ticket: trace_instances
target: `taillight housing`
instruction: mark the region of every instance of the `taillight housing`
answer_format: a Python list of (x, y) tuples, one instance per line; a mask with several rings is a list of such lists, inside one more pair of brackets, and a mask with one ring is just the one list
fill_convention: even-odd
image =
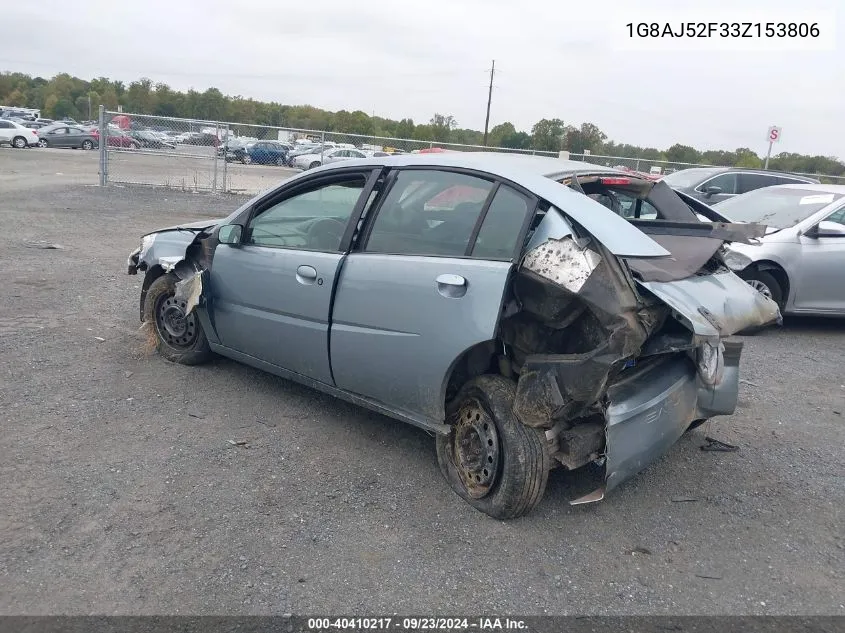
[(626, 177), (603, 177), (599, 179), (599, 183), (603, 185), (627, 185), (631, 184), (631, 179)]

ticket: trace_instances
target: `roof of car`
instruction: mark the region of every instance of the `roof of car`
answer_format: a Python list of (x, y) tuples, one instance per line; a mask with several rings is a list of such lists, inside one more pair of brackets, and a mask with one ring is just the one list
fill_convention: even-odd
[[(505, 178), (512, 172), (528, 173), (553, 178), (558, 176), (562, 177), (574, 173), (612, 173), (629, 174), (615, 168), (577, 161), (532, 155), (495, 152), (443, 152), (430, 154), (406, 154), (356, 159), (354, 164), (394, 167), (427, 166), (435, 166), (481, 170)], [(345, 161), (337, 165), (350, 165), (352, 161)]]
[(845, 195), (845, 185), (806, 183), (807, 184), (801, 183), (797, 184), (793, 184), (777, 185), (764, 188), (766, 190), (785, 190), (817, 191), (824, 193), (831, 193)]
[(799, 179), (805, 179), (809, 182), (813, 182), (817, 181), (813, 177), (800, 175), (788, 172), (753, 168), (731, 167), (702, 166), (700, 167), (692, 167), (671, 173), (675, 174), (691, 170), (714, 173), (739, 172), (766, 175), (771, 175), (782, 176)]

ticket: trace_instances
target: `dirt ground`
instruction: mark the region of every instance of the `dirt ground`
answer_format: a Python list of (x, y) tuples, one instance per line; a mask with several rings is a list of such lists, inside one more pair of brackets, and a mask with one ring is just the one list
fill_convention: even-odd
[[(590, 488), (584, 475), (553, 471), (546, 496), (533, 515), (501, 523), (475, 511), (451, 492), (436, 466), (433, 438), (424, 432), (224, 359), (196, 368), (171, 364), (145, 350), (138, 320), (139, 277), (126, 276), (126, 258), (144, 232), (179, 222), (225, 215), (243, 199), (145, 189), (96, 187), (96, 153), (0, 151), (0, 420), (0, 505), (0, 614), (223, 614), (315, 613), (520, 614), (845, 614), (845, 465), (845, 322), (790, 318), (784, 326), (745, 339), (740, 404), (736, 414), (688, 434), (661, 460), (597, 504), (571, 508), (566, 501)], [(705, 433), (741, 446), (737, 453), (701, 452)]]

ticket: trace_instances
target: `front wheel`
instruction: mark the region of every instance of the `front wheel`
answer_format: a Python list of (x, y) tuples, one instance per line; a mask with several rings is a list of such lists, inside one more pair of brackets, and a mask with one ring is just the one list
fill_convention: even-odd
[(17, 149), (25, 149), (27, 146), (27, 140), (21, 136), (16, 136), (12, 142), (12, 146)]
[(465, 385), (450, 407), (448, 420), (453, 429), (449, 435), (437, 435), (436, 448), (439, 467), (444, 477), (455, 492), (476, 509), (498, 519), (513, 519), (529, 513), (539, 502), (545, 491), (551, 461), (544, 432), (524, 425), (517, 419), (512, 410), (516, 388), (513, 382), (500, 376), (486, 375), (474, 379)]
[(783, 290), (775, 277), (766, 270), (748, 269), (740, 273), (740, 277), (743, 279), (756, 290), (768, 298), (774, 301), (782, 310), (784, 302)]
[(186, 301), (175, 297), (176, 284), (179, 279), (172, 272), (156, 278), (149, 287), (144, 301), (144, 322), (150, 325), (155, 333), (157, 351), (166, 359), (180, 364), (191, 365), (203, 363), (211, 357), (211, 352), (201, 324), (195, 310), (185, 316)]
[(48, 141), (44, 139), (40, 139), (39, 142), (39, 147), (44, 148), (50, 147)]
[(241, 162), (246, 165), (253, 163), (252, 162), (252, 158), (248, 155), (246, 154), (242, 157)]
[(276, 161), (275, 161), (277, 166), (283, 167), (285, 164), (285, 159), (282, 157), (277, 157)]
[(314, 161), (309, 165), (309, 169), (313, 169), (318, 167), (320, 166), (320, 162), (316, 161)]

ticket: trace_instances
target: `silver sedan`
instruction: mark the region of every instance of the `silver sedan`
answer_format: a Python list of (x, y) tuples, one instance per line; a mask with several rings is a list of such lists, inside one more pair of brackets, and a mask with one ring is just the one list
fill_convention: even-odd
[(778, 303), (783, 314), (810, 314), (826, 316), (845, 316), (845, 197), (845, 185), (801, 185), (774, 186), (752, 191), (715, 205), (716, 210), (734, 222), (749, 222), (768, 225), (759, 245), (732, 243), (724, 260), (741, 277), (766, 296)]
[(572, 470), (595, 463), (605, 469), (604, 485), (571, 503), (594, 502), (661, 456), (690, 428), (713, 416), (734, 413), (742, 343), (728, 338), (731, 333), (779, 320), (778, 307), (723, 266), (721, 245), (763, 235), (760, 225), (703, 223), (667, 185), (596, 165), (527, 156), (458, 152), (351, 160), (306, 170), (243, 205), (225, 219), (164, 229), (144, 236), (127, 263), (129, 274), (144, 273), (139, 310), (165, 359), (185, 364), (201, 363), (215, 352), (433, 432), (440, 469), (454, 491), (476, 509), (501, 519), (524, 515), (540, 501), (553, 465)]

